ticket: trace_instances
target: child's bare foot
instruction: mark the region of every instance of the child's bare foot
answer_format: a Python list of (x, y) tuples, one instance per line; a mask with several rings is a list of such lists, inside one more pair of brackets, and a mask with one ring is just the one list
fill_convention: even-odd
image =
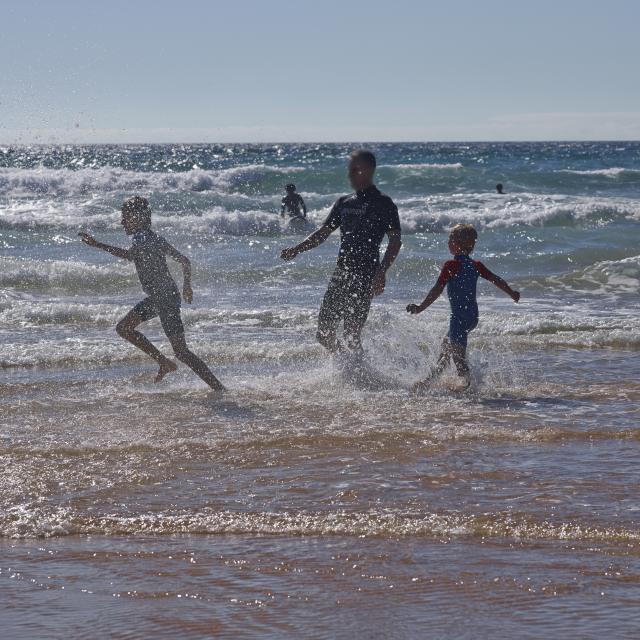
[(160, 382), (166, 375), (177, 370), (177, 367), (175, 363), (168, 359), (166, 359), (160, 364), (159, 369), (154, 381), (156, 383)]

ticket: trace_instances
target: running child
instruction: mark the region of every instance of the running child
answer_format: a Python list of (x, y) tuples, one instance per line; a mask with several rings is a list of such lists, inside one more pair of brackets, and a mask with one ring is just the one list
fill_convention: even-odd
[(520, 293), (512, 289), (504, 280), (487, 269), (481, 262), (472, 260), (468, 255), (473, 251), (478, 235), (473, 226), (468, 224), (458, 224), (449, 232), (448, 247), (454, 259), (446, 262), (435, 285), (420, 305), (408, 304), (407, 311), (412, 314), (419, 314), (432, 304), (441, 294), (446, 285), (451, 308), (449, 331), (443, 342), (441, 353), (434, 368), (426, 379), (414, 385), (414, 390), (424, 389), (431, 378), (440, 375), (452, 358), (458, 374), (465, 380), (467, 387), (470, 383), (469, 370), (466, 358), (467, 336), (478, 324), (478, 310), (476, 294), (476, 288), (478, 277), (484, 278), (506, 293), (517, 303), (520, 298)]
[(167, 266), (166, 255), (170, 256), (183, 267), (183, 287), (182, 298), (188, 303), (192, 303), (191, 272), (190, 260), (151, 229), (151, 210), (147, 199), (136, 195), (123, 203), (121, 210), (121, 223), (127, 235), (132, 235), (131, 249), (124, 249), (99, 242), (86, 232), (78, 233), (83, 242), (120, 258), (133, 261), (143, 290), (148, 296), (127, 313), (116, 325), (117, 333), (156, 361), (160, 366), (154, 382), (158, 382), (177, 369), (176, 364), (160, 352), (143, 334), (135, 329), (142, 323), (159, 316), (164, 331), (170, 342), (176, 357), (213, 389), (220, 391), (226, 389), (209, 369), (206, 364), (187, 347), (181, 316), (181, 296)]

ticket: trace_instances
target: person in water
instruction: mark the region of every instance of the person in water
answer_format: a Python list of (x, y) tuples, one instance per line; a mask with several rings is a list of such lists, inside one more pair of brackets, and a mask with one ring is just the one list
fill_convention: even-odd
[(223, 391), (224, 387), (208, 368), (206, 364), (187, 347), (181, 315), (181, 296), (168, 268), (166, 256), (170, 256), (181, 265), (183, 272), (183, 285), (182, 298), (188, 303), (192, 303), (191, 268), (189, 259), (151, 229), (151, 210), (147, 199), (136, 195), (123, 203), (121, 210), (121, 223), (127, 235), (132, 235), (131, 249), (124, 249), (99, 242), (86, 232), (78, 233), (83, 242), (118, 257), (134, 262), (142, 288), (148, 297), (137, 304), (116, 324), (116, 330), (119, 335), (155, 360), (160, 366), (154, 382), (158, 382), (177, 369), (176, 364), (160, 352), (143, 334), (135, 329), (142, 323), (158, 316), (177, 358), (187, 366), (214, 390)]
[(458, 224), (449, 232), (448, 247), (454, 259), (446, 262), (443, 267), (436, 283), (421, 304), (409, 304), (406, 309), (410, 314), (419, 314), (436, 301), (446, 286), (451, 309), (449, 332), (443, 342), (441, 353), (435, 366), (432, 370), (430, 376), (413, 386), (415, 391), (425, 388), (429, 380), (443, 371), (452, 358), (458, 374), (464, 379), (467, 387), (470, 383), (469, 370), (466, 358), (466, 351), (468, 334), (477, 326), (479, 317), (476, 295), (476, 289), (478, 277), (484, 278), (506, 293), (517, 303), (520, 298), (520, 293), (514, 290), (501, 278), (489, 271), (481, 262), (472, 260), (470, 256), (474, 248), (478, 235), (474, 227), (468, 224)]
[(503, 189), (503, 185), (502, 183), (498, 183), (497, 185), (496, 183), (496, 192), (501, 195), (505, 195)]
[[(360, 149), (351, 153), (348, 165), (348, 176), (355, 193), (338, 198), (321, 227), (296, 246), (282, 250), (281, 258), (286, 261), (292, 260), (299, 254), (314, 248), (326, 241), (333, 231), (340, 228), (341, 238), (336, 267), (322, 302), (318, 320), (317, 340), (330, 352), (340, 351), (346, 346), (349, 350), (361, 353), (361, 333), (367, 319), (372, 298), (381, 294), (385, 290), (386, 274), (396, 258), (401, 247), (401, 231), (397, 207), (389, 197), (381, 193), (373, 183), (376, 161), (374, 154), (368, 150)], [(389, 238), (384, 258), (380, 262), (379, 249), (385, 235)], [(345, 345), (337, 338), (338, 326), (342, 320)]]
[(286, 190), (286, 195), (282, 198), (281, 205), (281, 216), (284, 217), (286, 212), (291, 218), (295, 218), (306, 219), (307, 215), (307, 209), (303, 198), (296, 190), (296, 186), (293, 184), (287, 184), (285, 188)]

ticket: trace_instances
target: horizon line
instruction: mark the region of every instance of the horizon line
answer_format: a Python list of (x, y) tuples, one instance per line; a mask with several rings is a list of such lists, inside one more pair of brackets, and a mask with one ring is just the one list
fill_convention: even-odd
[(58, 145), (77, 146), (84, 146), (91, 145), (95, 146), (144, 145), (250, 145), (263, 146), (287, 144), (299, 144), (360, 145), (407, 144), (512, 144), (581, 143), (640, 143), (640, 138), (610, 138), (604, 139), (586, 138), (584, 139), (517, 139), (501, 140), (497, 139), (459, 140), (397, 140), (389, 141), (373, 140), (359, 141), (351, 140), (313, 141), (253, 141), (208, 141), (189, 142), (183, 141), (146, 141), (128, 142), (124, 141), (114, 142), (103, 141), (97, 142), (81, 142), (77, 141), (69, 142), (62, 141), (40, 142), (0, 142), (0, 146), (54, 146)]

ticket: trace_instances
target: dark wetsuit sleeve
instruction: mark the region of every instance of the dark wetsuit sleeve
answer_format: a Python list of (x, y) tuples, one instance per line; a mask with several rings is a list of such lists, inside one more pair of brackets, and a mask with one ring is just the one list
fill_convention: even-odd
[(400, 231), (401, 229), (399, 215), (397, 206), (390, 199), (389, 204), (387, 226), (387, 230), (396, 230)]
[(336, 201), (327, 217), (324, 222), (324, 226), (328, 226), (332, 231), (336, 229), (340, 226), (341, 222), (340, 207), (342, 200), (340, 199)]
[(457, 274), (460, 268), (460, 263), (454, 260), (450, 260), (445, 263), (438, 278), (437, 285), (444, 287), (451, 278)]
[(177, 252), (169, 243), (164, 237), (157, 235), (157, 246), (163, 255), (169, 255), (174, 256)]
[(177, 261), (183, 257), (181, 253), (174, 247), (164, 238), (162, 236), (158, 236), (158, 246), (163, 255), (167, 256), (167, 255)]
[(492, 281), (497, 277), (479, 261), (475, 261), (474, 264), (478, 272), (479, 276), (484, 279)]

